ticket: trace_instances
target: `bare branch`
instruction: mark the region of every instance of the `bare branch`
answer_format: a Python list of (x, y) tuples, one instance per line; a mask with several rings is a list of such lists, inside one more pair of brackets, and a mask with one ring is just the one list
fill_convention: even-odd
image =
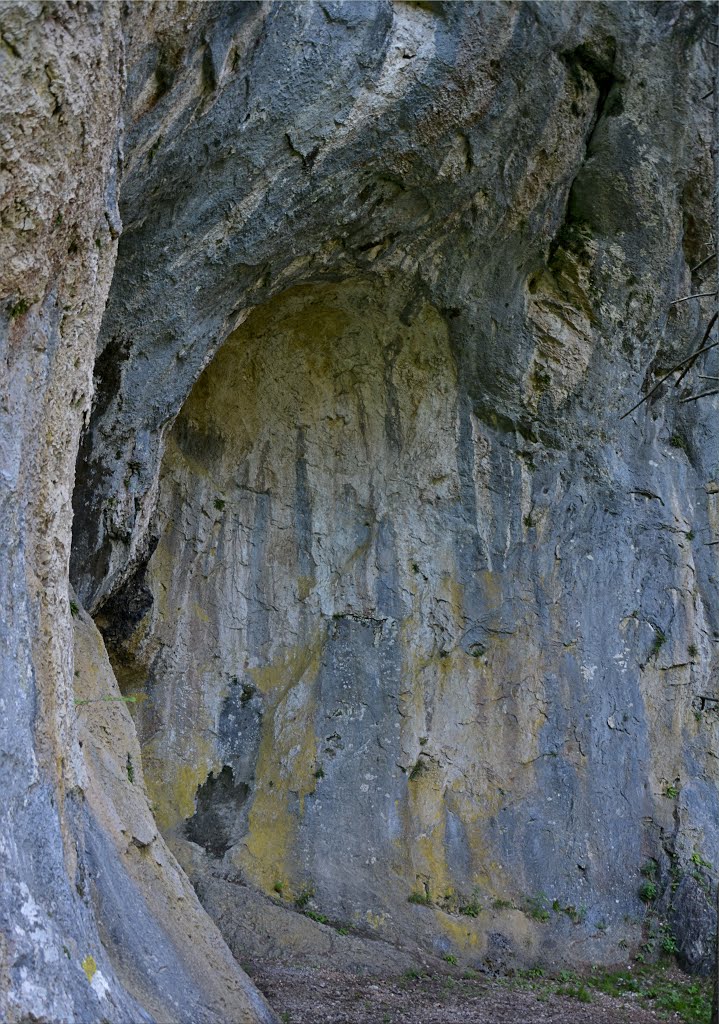
[(690, 273), (693, 274), (703, 267), (706, 264), (718, 254), (714, 251), (693, 268), (691, 269)]
[(696, 395), (690, 396), (686, 398), (680, 400), (681, 404), (691, 402), (701, 398), (715, 395), (719, 394), (719, 389), (713, 389)]
[(711, 292), (696, 293), (682, 297), (672, 301), (669, 306), (671, 306), (696, 298), (717, 296), (717, 291), (709, 291)]
[[(702, 353), (719, 346), (719, 342), (715, 342), (701, 348), (668, 371), (646, 395), (630, 409), (620, 417), (620, 422), (638, 408), (652, 396), (671, 375), (688, 363), (692, 363)], [(708, 330), (710, 330), (717, 318), (716, 313)]]
[[(719, 316), (719, 312), (715, 312), (712, 318), (711, 318), (703, 336), (698, 350), (696, 356), (700, 354)], [(678, 386), (694, 364), (695, 360), (694, 358), (688, 364), (675, 383), (675, 387)]]

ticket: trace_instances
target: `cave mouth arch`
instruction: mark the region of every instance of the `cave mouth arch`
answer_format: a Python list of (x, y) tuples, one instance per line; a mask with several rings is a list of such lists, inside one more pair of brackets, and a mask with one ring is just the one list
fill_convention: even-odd
[[(416, 889), (472, 891), (482, 869), (463, 820), (473, 796), (451, 782), (449, 798), (443, 744), (457, 742), (455, 717), (472, 704), (482, 646), (467, 627), (458, 562), (463, 534), (476, 529), (462, 500), (457, 372), (444, 319), (412, 286), (366, 279), (298, 286), (253, 312), (225, 343), (200, 377), (170, 431), (161, 470), (153, 555), (122, 596), (103, 610), (105, 633), (124, 692), (140, 698), (133, 707), (151, 800), (161, 829), (180, 846), (188, 839), (268, 893), (324, 891), (324, 906), (337, 919), (352, 920), (367, 903), (381, 911)], [(122, 607), (136, 609), (125, 627), (116, 620)]]

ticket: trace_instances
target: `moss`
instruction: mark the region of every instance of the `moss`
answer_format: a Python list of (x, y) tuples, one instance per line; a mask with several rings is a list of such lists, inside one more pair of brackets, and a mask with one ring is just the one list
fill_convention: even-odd
[(432, 906), (432, 899), (428, 892), (413, 891), (408, 897), (408, 902), (412, 904), (427, 906)]
[(673, 433), (669, 439), (669, 445), (673, 447), (681, 450), (687, 453), (689, 449), (686, 439), (681, 435), (677, 433)]
[(31, 305), (30, 301), (25, 298), (21, 298), (11, 306), (9, 310), (9, 315), (11, 319), (15, 319), (21, 317), (27, 312)]

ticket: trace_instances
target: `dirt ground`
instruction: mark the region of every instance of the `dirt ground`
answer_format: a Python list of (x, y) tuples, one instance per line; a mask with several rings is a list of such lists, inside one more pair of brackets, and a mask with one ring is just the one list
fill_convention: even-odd
[(566, 995), (556, 996), (549, 985), (539, 985), (534, 991), (513, 981), (468, 975), (459, 968), (427, 977), (407, 975), (392, 978), (362, 977), (348, 972), (289, 966), (265, 961), (244, 964), (284, 1024), (655, 1024), (659, 1020), (682, 1020), (678, 1014), (669, 1015), (641, 1007), (633, 996), (615, 999), (598, 992), (591, 992), (591, 1002), (586, 1003)]

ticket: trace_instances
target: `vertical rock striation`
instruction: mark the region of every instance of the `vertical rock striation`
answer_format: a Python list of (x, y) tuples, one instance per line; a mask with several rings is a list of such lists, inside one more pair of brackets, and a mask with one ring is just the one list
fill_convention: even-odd
[[(141, 699), (136, 718), (158, 821), (196, 875), (238, 877), (271, 892), (310, 893), (321, 913), (392, 938), (501, 959), (508, 954), (612, 960), (621, 944), (640, 941), (642, 869), (654, 877), (660, 900), (648, 917), (674, 929), (684, 963), (706, 969), (713, 910), (707, 895), (717, 837), (716, 715), (704, 701), (716, 659), (716, 415), (711, 401), (682, 403), (696, 377), (623, 418), (640, 391), (699, 344), (712, 301), (671, 302), (703, 287), (711, 235), (710, 104), (709, 5), (345, 4), (223, 6), (137, 54), (128, 106), (132, 123), (118, 269), (100, 336), (97, 404), (79, 465), (74, 575), (83, 600), (96, 612), (125, 690)], [(213, 910), (225, 916), (230, 886)]]
[(0, 931), (0, 1009), (9, 1020), (271, 1020), (199, 904), (167, 841), (239, 958), (254, 940), (237, 921), (273, 898), (261, 942), (290, 943), (290, 899), (360, 933), (501, 964), (514, 959), (609, 961), (659, 927), (670, 930), (686, 967), (707, 970), (715, 915), (719, 725), (713, 691), (717, 655), (718, 447), (716, 398), (688, 402), (716, 372), (716, 350), (626, 417), (641, 395), (700, 344), (717, 298), (675, 299), (712, 289), (711, 4), (327, 2), (4, 6), (0, 20), (1, 131), (2, 561)]

